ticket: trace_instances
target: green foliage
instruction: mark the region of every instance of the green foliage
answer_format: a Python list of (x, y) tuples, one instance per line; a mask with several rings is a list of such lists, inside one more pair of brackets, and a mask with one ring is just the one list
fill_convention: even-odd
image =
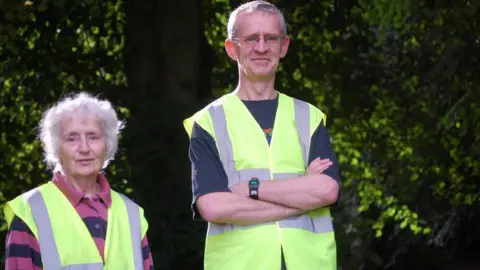
[[(291, 39), (289, 51), (279, 70), (277, 89), (315, 104), (328, 115), (327, 125), (341, 166), (343, 187), (340, 207), (334, 208), (341, 263), (345, 269), (357, 269), (358, 265), (372, 269), (394, 263), (395, 256), (402, 256), (411, 244), (445, 246), (454, 237), (465, 238), (467, 243), (473, 239), (456, 229), (462, 222), (443, 222), (458, 214), (462, 205), (474, 205), (479, 200), (478, 185), (474, 180), (479, 174), (479, 107), (474, 101), (479, 97), (478, 59), (479, 25), (474, 23), (479, 3), (468, 2), (464, 4), (377, 0), (352, 2), (310, 1), (274, 1), (284, 10)], [(227, 13), (222, 11), (222, 15), (210, 16), (206, 34), (220, 61), (214, 71), (214, 89), (230, 90), (236, 82), (235, 70), (223, 50), (224, 28)], [(393, 240), (398, 246), (390, 249), (368, 249), (373, 244), (381, 244)], [(219, 1), (213, 5), (217, 12), (219, 7), (227, 10), (227, 4)], [(468, 217), (474, 216), (473, 207)]]
[(228, 56), (225, 51), (224, 46), (225, 39), (227, 38), (227, 24), (229, 12), (232, 8), (228, 1), (212, 1), (204, 6), (205, 25), (209, 27), (205, 27), (205, 35), (209, 44), (215, 50), (215, 60), (214, 67), (212, 71), (212, 91), (214, 95), (218, 97), (225, 93), (233, 90), (236, 86), (237, 77), (236, 64)]
[[(36, 128), (44, 110), (63, 95), (78, 91), (88, 91), (109, 96), (114, 89), (126, 85), (122, 67), (122, 59), (124, 14), (121, 1), (106, 1), (95, 3), (82, 1), (68, 2), (54, 1), (32, 2), (5, 1), (0, 4), (1, 15), (0, 30), (2, 34), (0, 40), (0, 51), (2, 56), (0, 64), (0, 83), (2, 87), (0, 94), (0, 167), (0, 205), (27, 190), (47, 181), (50, 177), (43, 162), (42, 148), (37, 137), (38, 132)], [(128, 176), (127, 166), (121, 166), (117, 170), (114, 163), (108, 170), (118, 182), (119, 188), (128, 186), (123, 178)], [(116, 163), (126, 163), (125, 157), (121, 150)], [(120, 110), (120, 116), (129, 111), (125, 108)]]
[[(423, 264), (416, 253), (432, 257), (442, 267), (466, 249), (478, 238), (478, 217), (480, 159), (479, 58), (480, 27), (477, 22), (479, 1), (430, 1), (372, 0), (345, 1), (307, 0), (292, 1), (276, 0), (285, 13), (291, 40), (288, 56), (283, 60), (278, 74), (277, 89), (316, 105), (327, 114), (327, 124), (342, 170), (342, 190), (339, 205), (333, 208), (340, 263), (343, 269), (402, 269), (435, 267), (433, 262)], [(144, 88), (127, 92), (125, 62), (141, 53), (125, 54), (127, 36), (139, 34), (141, 42), (151, 41), (143, 32), (144, 25), (157, 25), (178, 18), (165, 16), (153, 22), (150, 17), (142, 24), (128, 24), (126, 15), (136, 7), (118, 0), (96, 1), (0, 1), (0, 204), (48, 179), (37, 134), (36, 126), (43, 110), (68, 92), (82, 90), (100, 94), (118, 105), (121, 117), (135, 121), (116, 160), (108, 169), (113, 186), (149, 204), (145, 206), (151, 226), (150, 234), (153, 254), (162, 268), (201, 265), (204, 224), (192, 226), (189, 208), (187, 157), (177, 153), (179, 148), (186, 150), (186, 142), (176, 137), (181, 131), (181, 120), (187, 109), (162, 98), (160, 88), (144, 94)], [(202, 4), (205, 29), (204, 34), (210, 47), (198, 51), (198, 58), (206, 57), (212, 48), (215, 52), (212, 58), (211, 89), (215, 97), (233, 89), (237, 81), (237, 66), (224, 52), (228, 12), (241, 1), (205, 0)], [(170, 52), (156, 43), (147, 45), (156, 61)], [(176, 36), (178, 29), (171, 27), (161, 37)], [(168, 190), (173, 200), (158, 195), (159, 190)], [(146, 63), (146, 68), (157, 68), (156, 64)], [(177, 83), (185, 85), (179, 75)], [(142, 77), (139, 85), (148, 81)], [(126, 33), (127, 25), (133, 29)]]

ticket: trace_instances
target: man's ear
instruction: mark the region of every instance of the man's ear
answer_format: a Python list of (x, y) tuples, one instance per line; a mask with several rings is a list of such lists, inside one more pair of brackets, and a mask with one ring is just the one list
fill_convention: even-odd
[(236, 47), (234, 41), (230, 39), (226, 39), (225, 42), (224, 46), (227, 53), (232, 60), (237, 61), (238, 59), (238, 55), (236, 49)]
[(285, 57), (288, 51), (289, 46), (290, 42), (290, 39), (288, 35), (286, 36), (285, 36), (282, 42), (281, 52), (280, 57), (283, 58)]

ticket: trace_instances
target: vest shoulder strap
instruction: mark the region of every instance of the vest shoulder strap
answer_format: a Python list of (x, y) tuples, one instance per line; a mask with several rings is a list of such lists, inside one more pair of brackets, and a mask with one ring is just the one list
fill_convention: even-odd
[(310, 127), (313, 128), (311, 136), (313, 132), (319, 124), (323, 121), (323, 123), (326, 127), (326, 114), (320, 109), (316, 106), (308, 102), (294, 98), (293, 98), (295, 106), (295, 108), (299, 111), (303, 113), (308, 113), (310, 117)]
[(213, 131), (213, 127), (211, 118), (210, 113), (210, 108), (223, 105), (225, 101), (228, 97), (232, 95), (232, 93), (228, 93), (230, 94), (226, 94), (212, 102), (197, 112), (192, 116), (184, 120), (183, 124), (186, 131), (190, 139), (191, 138), (193, 127), (196, 122), (199, 125), (206, 131), (211, 135), (214, 136)]
[(15, 216), (22, 220), (27, 225), (34, 235), (38, 240), (38, 230), (32, 215), (32, 210), (29, 203), (29, 199), (35, 194), (40, 193), (41, 189), (48, 188), (48, 186), (53, 185), (50, 181), (38, 187), (28, 191), (18, 196), (14, 199), (4, 204), (4, 213), (5, 217), (8, 227), (10, 227), (12, 221)]
[[(148, 228), (148, 223), (144, 215), (144, 209), (137, 204), (135, 202), (125, 195), (114, 190), (111, 190), (112, 197), (113, 196), (117, 196), (122, 199), (126, 206), (129, 213), (138, 213), (141, 230), (141, 234), (142, 240), (145, 235), (146, 235)], [(136, 220), (135, 216), (130, 218), (135, 218)]]
[(143, 258), (142, 254), (141, 243), (144, 236), (145, 236), (148, 225), (145, 218), (144, 219), (143, 210), (138, 205), (125, 195), (112, 190), (111, 189), (112, 199), (112, 206), (115, 207), (114, 210), (118, 208), (122, 200), (126, 208), (126, 212), (129, 224), (134, 264), (136, 269), (140, 269), (143, 264), (142, 258)]

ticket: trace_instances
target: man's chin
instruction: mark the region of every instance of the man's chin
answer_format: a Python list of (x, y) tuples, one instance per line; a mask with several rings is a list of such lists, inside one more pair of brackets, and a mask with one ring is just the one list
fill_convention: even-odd
[(269, 67), (269, 68), (260, 69), (252, 70), (251, 74), (255, 77), (270, 77), (275, 74), (275, 70)]
[(256, 74), (249, 76), (250, 80), (257, 81), (267, 81), (273, 78), (275, 74), (276, 73), (256, 73)]

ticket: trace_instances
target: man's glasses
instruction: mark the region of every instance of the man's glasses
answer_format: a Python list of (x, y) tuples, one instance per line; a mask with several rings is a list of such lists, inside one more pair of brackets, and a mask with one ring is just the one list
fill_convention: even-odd
[(263, 39), (265, 43), (270, 47), (268, 48), (274, 48), (279, 46), (284, 39), (286, 35), (281, 35), (267, 34), (263, 36), (263, 37), (257, 34), (253, 34), (255, 35), (244, 36), (246, 37), (233, 38), (232, 40), (246, 47), (251, 48), (252, 48)]

